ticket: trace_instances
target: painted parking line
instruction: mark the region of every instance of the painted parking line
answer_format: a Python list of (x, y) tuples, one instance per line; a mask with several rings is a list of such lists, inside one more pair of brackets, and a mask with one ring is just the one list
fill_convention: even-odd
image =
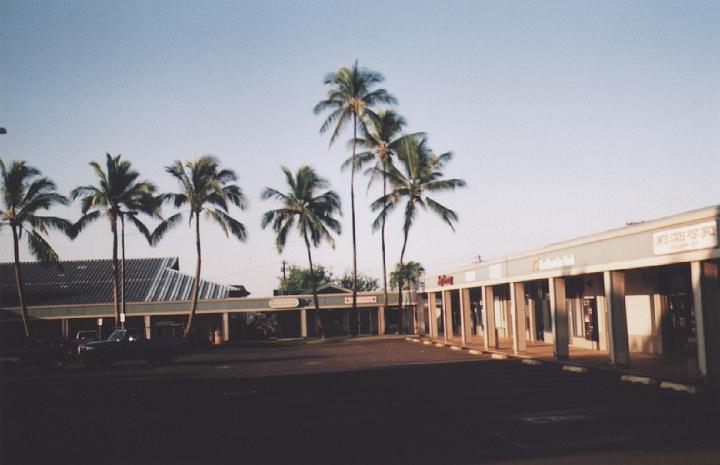
[(463, 350), (462, 347), (456, 346), (450, 346), (450, 349), (454, 351), (461, 351)]
[(522, 363), (528, 365), (534, 366), (538, 366), (542, 364), (543, 363), (539, 361), (534, 359), (522, 359)]
[(421, 342), (425, 345), (432, 345), (433, 343), (434, 342), (427, 340), (425, 340)]
[(478, 350), (472, 349), (471, 348), (468, 352), (469, 354), (476, 355), (482, 355), (482, 352)]
[(508, 359), (508, 356), (503, 354), (495, 353), (491, 354), (491, 356), (492, 359), (500, 360), (504, 360)]
[(435, 346), (438, 347), (445, 347), (445, 344), (441, 343), (437, 342), (439, 343), (435, 343)]

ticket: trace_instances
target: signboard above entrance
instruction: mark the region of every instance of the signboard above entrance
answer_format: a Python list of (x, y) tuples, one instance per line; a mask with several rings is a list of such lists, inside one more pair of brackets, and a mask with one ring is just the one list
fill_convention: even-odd
[(653, 235), (654, 254), (659, 255), (710, 248), (718, 247), (717, 226), (715, 220), (701, 223), (660, 231)]
[(295, 308), (299, 306), (300, 303), (298, 298), (277, 298), (269, 300), (269, 308), (278, 309)]
[(576, 263), (574, 254), (566, 254), (558, 257), (546, 258), (538, 259), (533, 262), (533, 271), (542, 271), (566, 267), (575, 266)]
[[(377, 303), (377, 296), (357, 296), (357, 303), (360, 304)], [(352, 304), (352, 297), (345, 297), (344, 299), (344, 303), (347, 304)]]
[(453, 283), (453, 276), (442, 275), (438, 277), (437, 284), (440, 286), (448, 285), (452, 285)]

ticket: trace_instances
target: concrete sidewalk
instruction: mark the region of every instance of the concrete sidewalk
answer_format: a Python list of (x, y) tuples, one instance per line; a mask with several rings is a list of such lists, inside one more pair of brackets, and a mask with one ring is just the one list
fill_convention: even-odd
[[(431, 342), (442, 343), (452, 347), (494, 354), (505, 357), (535, 360), (544, 363), (552, 363), (570, 367), (578, 367), (582, 369), (597, 369), (617, 372), (626, 381), (650, 384), (659, 384), (665, 387), (695, 392), (699, 390), (701, 383), (697, 375), (697, 364), (695, 360), (688, 357), (634, 353), (630, 353), (630, 364), (626, 366), (614, 366), (610, 364), (608, 351), (586, 349), (573, 347), (569, 347), (570, 357), (566, 360), (555, 360), (552, 344), (541, 342), (527, 342), (527, 349), (521, 353), (515, 354), (512, 347), (512, 339), (500, 338), (497, 348), (485, 350), (483, 338), (479, 336), (473, 336), (470, 342), (462, 345), (460, 337), (456, 336), (447, 340), (440, 338)], [(431, 341), (426, 336), (420, 339)]]

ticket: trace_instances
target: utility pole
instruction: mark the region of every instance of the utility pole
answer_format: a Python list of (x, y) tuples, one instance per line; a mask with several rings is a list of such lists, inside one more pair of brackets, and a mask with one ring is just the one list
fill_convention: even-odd
[(283, 294), (287, 294), (287, 284), (286, 269), (287, 261), (283, 259), (282, 264), (281, 271), (283, 275)]

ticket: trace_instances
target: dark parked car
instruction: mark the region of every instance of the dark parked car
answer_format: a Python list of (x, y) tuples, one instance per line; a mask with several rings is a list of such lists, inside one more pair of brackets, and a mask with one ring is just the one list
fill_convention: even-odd
[(145, 340), (126, 329), (117, 329), (105, 340), (80, 344), (77, 349), (78, 356), (81, 362), (88, 366), (106, 366), (118, 361), (126, 360), (145, 359), (149, 362), (170, 362), (179, 354), (187, 351), (189, 345), (184, 339), (159, 339)]

